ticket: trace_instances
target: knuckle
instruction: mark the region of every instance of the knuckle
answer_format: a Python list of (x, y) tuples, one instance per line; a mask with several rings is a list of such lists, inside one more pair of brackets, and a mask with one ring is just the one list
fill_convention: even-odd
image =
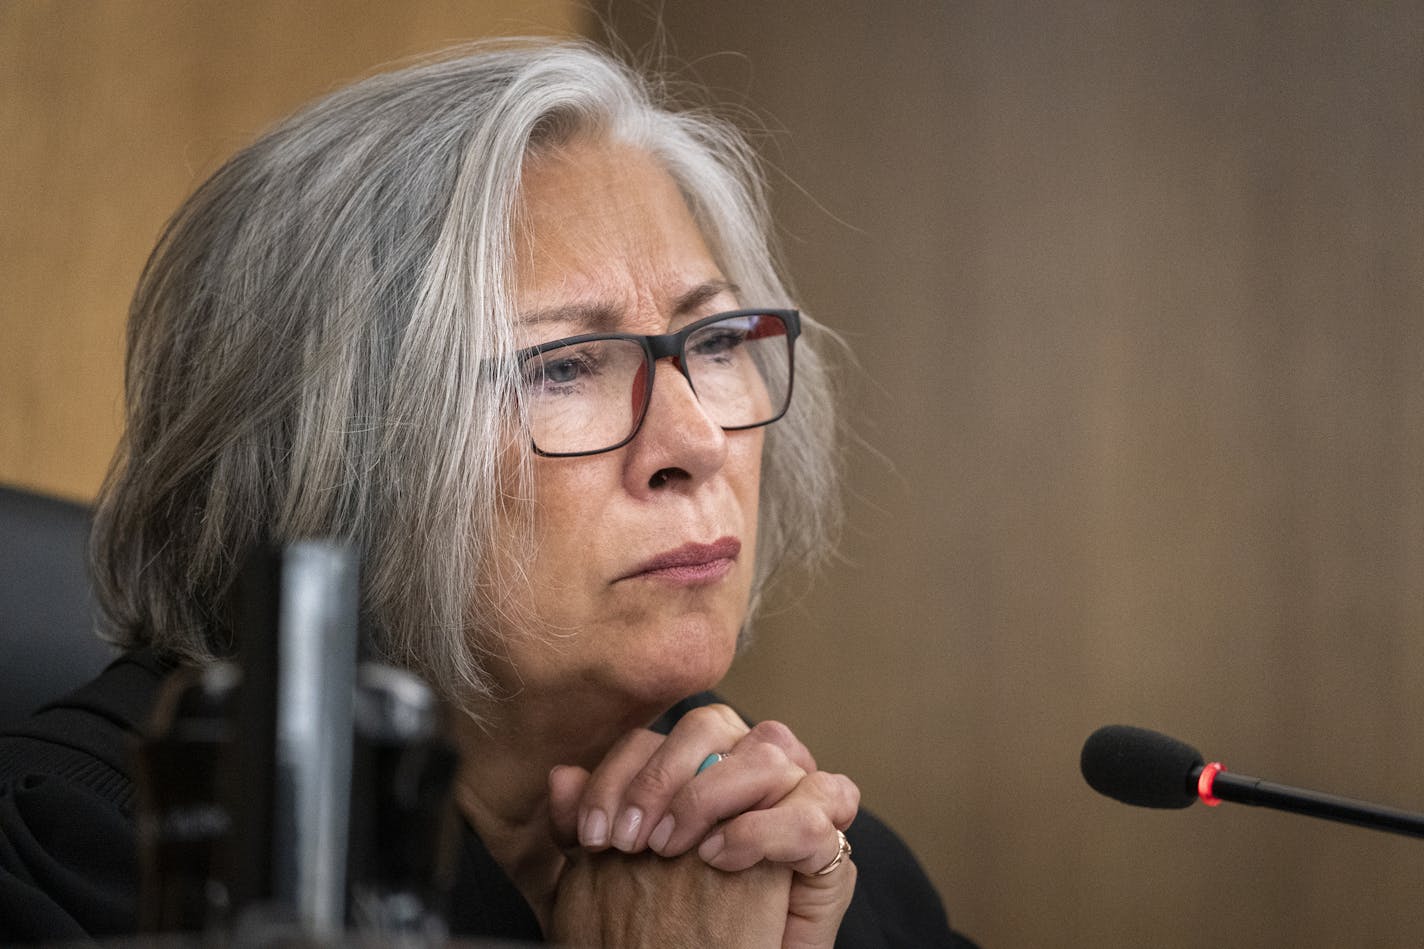
[(784, 751), (776, 745), (762, 743), (756, 743), (747, 746), (744, 753), (740, 748), (738, 754), (745, 754), (747, 767), (760, 771), (783, 768), (789, 761)]
[(803, 781), (810, 793), (825, 809), (838, 811), (849, 807), (854, 808), (847, 798), (847, 785), (839, 775), (825, 772), (814, 772)]
[(749, 737), (755, 741), (772, 745), (779, 748), (800, 767), (807, 771), (815, 771), (817, 766), (811, 753), (789, 727), (780, 721), (767, 720), (754, 724), (749, 733)]
[(809, 797), (818, 803), (812, 806), (823, 822), (820, 832), (848, 827), (856, 818), (856, 813), (860, 808), (860, 789), (845, 775), (819, 771), (807, 776), (803, 784), (809, 785), (810, 793)]
[(640, 803), (650, 800), (659, 800), (668, 795), (674, 786), (674, 778), (662, 763), (650, 762), (632, 778), (629, 784), (629, 795)]
[(688, 711), (679, 722), (677, 728), (684, 731), (689, 731), (699, 735), (722, 736), (729, 734), (738, 734), (746, 729), (735, 712), (726, 704), (711, 704)]
[(841, 796), (842, 784), (836, 779), (840, 776), (829, 772), (819, 771), (807, 775), (804, 782), (819, 796), (825, 798), (835, 798)]
[(844, 802), (853, 813), (858, 811), (861, 798), (861, 793), (857, 784), (846, 775), (838, 775)]
[(688, 725), (701, 724), (720, 720), (720, 714), (718, 710), (724, 706), (717, 704), (711, 704), (694, 708), (686, 712), (679, 721), (679, 725)]
[(729, 846), (760, 849), (768, 838), (775, 826), (773, 816), (768, 811), (751, 811), (732, 817), (721, 824), (719, 828)]
[(779, 721), (771, 720), (765, 720), (758, 723), (751, 728), (749, 736), (761, 742), (769, 744), (784, 750), (790, 748), (799, 743), (797, 738), (789, 727)]
[(796, 808), (787, 815), (794, 833), (803, 839), (811, 841), (819, 841), (827, 832), (834, 832), (834, 828), (828, 816), (820, 808), (806, 806)]
[(805, 782), (816, 795), (837, 809), (843, 809), (853, 814), (858, 809), (860, 797), (859, 788), (853, 781), (843, 774), (827, 772), (815, 772), (807, 776)]
[(595, 770), (595, 771), (585, 786), (583, 796), (585, 800), (602, 801), (616, 793), (617, 782), (609, 767), (603, 766)]
[(716, 703), (706, 707), (714, 711), (724, 725), (730, 726), (741, 732), (745, 732), (747, 727), (740, 715), (730, 706), (723, 703)]
[(708, 795), (695, 783), (691, 783), (684, 786), (678, 791), (669, 807), (679, 825), (693, 821), (698, 818), (715, 819), (715, 815), (704, 815), (703, 811), (708, 805)]

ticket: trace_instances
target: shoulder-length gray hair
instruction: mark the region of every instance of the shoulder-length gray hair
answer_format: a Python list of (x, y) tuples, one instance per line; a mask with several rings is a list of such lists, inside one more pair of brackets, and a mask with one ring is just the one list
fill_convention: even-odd
[[(770, 247), (768, 215), (758, 165), (743, 138), (727, 123), (658, 103), (651, 85), (587, 44), (503, 41), (360, 82), (315, 103), (233, 157), (179, 209), (161, 237), (138, 286), (130, 314), (126, 376), (127, 430), (100, 497), (92, 554), (106, 637), (124, 646), (148, 644), (182, 661), (203, 662), (225, 651), (229, 635), (221, 608), (243, 560), (256, 543), (329, 536), (353, 543), (363, 557), (364, 604), (385, 657), (415, 669), (464, 708), (492, 694), (485, 653), (498, 649), (493, 597), (489, 575), (496, 530), (528, 530), (531, 493), (528, 458), (511, 473), (500, 446), (519, 405), (511, 373), (487, 368), (512, 365), (512, 221), (525, 157), (588, 133), (646, 148), (677, 180), (719, 264), (752, 305), (791, 306)], [(819, 328), (810, 320), (797, 360), (797, 391), (790, 414), (766, 433), (755, 603), (777, 564), (822, 553), (835, 522), (834, 418), (826, 374), (814, 350)]]

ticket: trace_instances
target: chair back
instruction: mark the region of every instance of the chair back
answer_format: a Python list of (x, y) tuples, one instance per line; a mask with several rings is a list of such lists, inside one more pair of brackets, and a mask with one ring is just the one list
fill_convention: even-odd
[(89, 681), (118, 653), (116, 649), (96, 638), (95, 606), (87, 571), (87, 549), (91, 512), (83, 505), (0, 484), (0, 730), (14, 724), (35, 709)]

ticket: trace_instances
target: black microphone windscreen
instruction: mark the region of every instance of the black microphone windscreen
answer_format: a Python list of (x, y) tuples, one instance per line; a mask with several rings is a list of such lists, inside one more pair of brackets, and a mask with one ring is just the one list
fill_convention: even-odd
[(1131, 726), (1112, 725), (1100, 728), (1089, 737), (1083, 746), (1080, 762), (1081, 771), (1088, 784), (1102, 794), (1132, 805), (1157, 808), (1185, 808), (1197, 800), (1190, 778), (1193, 769), (1203, 766), (1203, 758), (1197, 751), (1184, 743), (1156, 732)]

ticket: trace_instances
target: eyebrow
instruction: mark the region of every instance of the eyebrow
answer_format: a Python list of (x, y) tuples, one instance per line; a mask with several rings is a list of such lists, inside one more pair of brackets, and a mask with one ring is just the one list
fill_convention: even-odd
[[(519, 324), (528, 325), (556, 322), (566, 323), (587, 327), (590, 332), (611, 332), (615, 330), (622, 315), (620, 308), (604, 303), (573, 303), (538, 309), (519, 315)], [(714, 279), (699, 284), (674, 299), (672, 317), (683, 316), (697, 309), (723, 293), (737, 294), (740, 288), (725, 279)]]

